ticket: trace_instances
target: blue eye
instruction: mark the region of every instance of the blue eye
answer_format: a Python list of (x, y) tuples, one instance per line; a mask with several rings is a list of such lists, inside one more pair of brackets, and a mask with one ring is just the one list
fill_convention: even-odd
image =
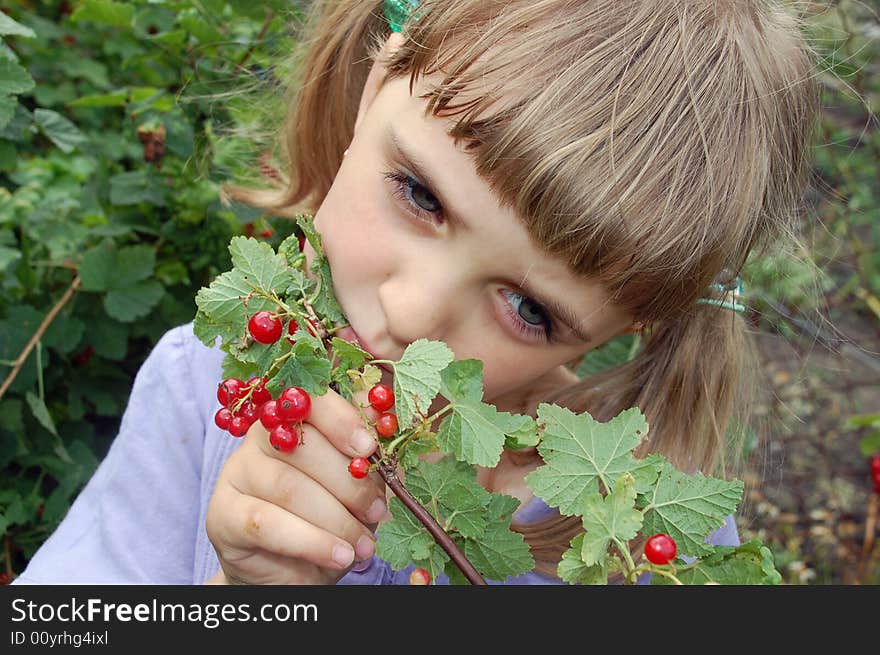
[(553, 322), (546, 310), (539, 304), (533, 300), (515, 292), (505, 290), (501, 292), (508, 298), (513, 300), (509, 303), (505, 303), (507, 313), (516, 329), (532, 338), (541, 338), (549, 342), (553, 342)]
[[(411, 176), (395, 171), (386, 171), (383, 176), (392, 183), (395, 197), (407, 204), (411, 212), (421, 219), (433, 224), (437, 224), (437, 217), (442, 218), (442, 208), (437, 200), (430, 191)], [(436, 209), (424, 208), (420, 201), (425, 199), (427, 195), (427, 206), (436, 205)]]

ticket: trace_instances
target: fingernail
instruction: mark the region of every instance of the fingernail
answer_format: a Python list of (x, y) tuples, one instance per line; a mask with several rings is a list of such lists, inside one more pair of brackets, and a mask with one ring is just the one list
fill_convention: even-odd
[(356, 543), (355, 551), (358, 561), (370, 558), (375, 551), (375, 542), (370, 538), (366, 536), (362, 536)]
[(368, 522), (375, 523), (379, 521), (384, 515), (386, 511), (386, 503), (381, 499), (377, 498), (370, 506), (365, 515)]
[(362, 428), (357, 428), (352, 437), (352, 447), (359, 453), (363, 455), (368, 455), (374, 450), (375, 440), (369, 432)]
[(349, 566), (353, 561), (355, 555), (354, 551), (349, 544), (345, 543), (346, 544), (338, 544), (333, 548), (332, 557), (333, 561), (343, 568)]

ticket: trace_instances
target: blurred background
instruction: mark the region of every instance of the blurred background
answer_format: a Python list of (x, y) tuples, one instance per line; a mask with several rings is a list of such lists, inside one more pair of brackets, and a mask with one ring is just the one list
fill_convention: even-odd
[[(293, 230), (288, 221), (224, 199), (219, 185), (231, 181), (265, 187), (278, 180), (280, 167), (268, 128), (282, 115), (288, 54), (295, 45), (292, 26), (308, 3), (288, 0), (81, 0), (0, 2), (0, 443), (0, 583), (11, 581), (58, 524), (115, 437), (136, 371), (165, 330), (194, 318), (194, 294), (230, 265), (226, 244), (239, 233), (276, 244)], [(748, 320), (760, 349), (767, 387), (756, 411), (763, 428), (752, 433), (742, 454), (747, 492), (738, 519), (743, 538), (758, 537), (770, 547), (786, 584), (880, 584), (880, 546), (875, 536), (878, 505), (870, 462), (880, 446), (880, 141), (876, 112), (880, 102), (880, 13), (874, 2), (796, 2), (816, 54), (824, 111), (815, 135), (813, 183), (805, 197), (801, 229), (806, 249), (748, 261), (744, 274)], [(613, 364), (632, 351), (631, 335), (587, 356), (578, 368), (583, 374)]]

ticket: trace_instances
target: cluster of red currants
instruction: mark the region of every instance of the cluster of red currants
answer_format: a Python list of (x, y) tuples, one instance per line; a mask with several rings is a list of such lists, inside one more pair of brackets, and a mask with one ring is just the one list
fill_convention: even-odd
[(275, 448), (283, 452), (291, 452), (300, 441), (301, 423), (308, 418), (311, 407), (311, 398), (305, 390), (299, 387), (287, 387), (282, 391), (277, 400), (273, 399), (270, 392), (265, 388), (266, 378), (261, 379), (254, 377), (246, 383), (237, 378), (227, 378), (218, 385), (217, 397), (222, 406), (215, 414), (215, 424), (235, 437), (242, 437), (258, 419), (269, 432), (269, 442)]
[(871, 463), (871, 474), (874, 485), (874, 491), (876, 494), (880, 494), (880, 453), (876, 453), (872, 458)]
[[(382, 383), (378, 383), (372, 387), (368, 393), (368, 400), (371, 406), (380, 413), (375, 424), (376, 430), (380, 437), (389, 438), (398, 431), (398, 423), (396, 415), (387, 411), (396, 403), (393, 391), (389, 386)], [(352, 476), (359, 479), (364, 478), (369, 473), (370, 465), (369, 461), (363, 457), (354, 457), (349, 464), (349, 471)]]

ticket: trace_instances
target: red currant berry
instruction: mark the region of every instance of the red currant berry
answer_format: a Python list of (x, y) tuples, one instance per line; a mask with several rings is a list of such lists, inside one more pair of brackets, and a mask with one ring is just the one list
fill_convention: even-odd
[(880, 473), (880, 454), (876, 454), (872, 457), (871, 464), (872, 473)]
[(299, 248), (300, 252), (302, 252), (304, 248), (306, 237), (302, 235), (298, 237)]
[[(299, 324), (295, 319), (291, 319), (288, 324), (288, 335), (294, 335), (299, 328)], [(291, 344), (295, 344), (296, 340), (288, 336), (288, 340)]]
[(248, 383), (253, 389), (251, 396), (252, 401), (259, 406), (273, 399), (270, 393), (265, 386), (269, 379), (265, 377), (261, 379), (255, 376), (250, 379)]
[(44, 504), (40, 504), (37, 509), (37, 515), (38, 519), (42, 519), (44, 511)]
[(231, 435), (235, 437), (243, 437), (249, 429), (251, 425), (245, 417), (241, 416), (234, 416), (231, 421), (228, 429)]
[(263, 404), (260, 411), (260, 421), (267, 430), (271, 430), (282, 423), (281, 419), (277, 414), (277, 405), (276, 401), (272, 400)]
[(368, 394), (368, 400), (374, 409), (380, 412), (384, 412), (391, 408), (395, 403), (395, 399), (393, 391), (390, 386), (380, 383), (372, 387)]
[(661, 532), (650, 537), (645, 544), (644, 553), (648, 560), (654, 564), (663, 565), (668, 563), (674, 559), (677, 553), (677, 547), (675, 541), (668, 535)]
[(382, 437), (389, 438), (397, 432), (398, 426), (398, 421), (396, 415), (391, 413), (383, 413), (378, 418), (376, 422), (376, 432)]
[(352, 459), (349, 465), (349, 471), (352, 476), (358, 479), (366, 477), (369, 471), (370, 465), (369, 461), (363, 457), (357, 457)]
[(430, 585), (431, 581), (430, 573), (425, 568), (416, 568), (411, 573), (409, 577), (409, 585)]
[(270, 445), (277, 450), (288, 453), (293, 451), (299, 442), (299, 436), (296, 428), (292, 426), (288, 426), (281, 424), (273, 428), (270, 433), (269, 438)]
[(3, 586), (8, 585), (11, 580), (10, 576), (5, 571), (1, 573), (0, 574), (0, 586)]
[(235, 415), (240, 416), (246, 419), (249, 425), (253, 424), (260, 416), (260, 407), (250, 400), (244, 402)]
[(228, 430), (233, 416), (231, 411), (227, 408), (223, 407), (216, 412), (214, 419), (217, 426), (222, 430)]
[(309, 415), (311, 406), (311, 402), (309, 394), (303, 389), (299, 387), (289, 387), (284, 389), (276, 402), (276, 413), (284, 423), (290, 423), (303, 421), (307, 419)]
[(282, 330), (282, 324), (280, 320), (269, 311), (260, 311), (253, 315), (249, 321), (248, 325), (248, 329), (252, 337), (258, 342), (264, 344), (270, 344), (275, 342), (280, 338)]
[(217, 398), (220, 403), (225, 407), (229, 406), (234, 402), (245, 396), (247, 391), (245, 383), (241, 380), (237, 378), (229, 378), (224, 380), (218, 385)]

